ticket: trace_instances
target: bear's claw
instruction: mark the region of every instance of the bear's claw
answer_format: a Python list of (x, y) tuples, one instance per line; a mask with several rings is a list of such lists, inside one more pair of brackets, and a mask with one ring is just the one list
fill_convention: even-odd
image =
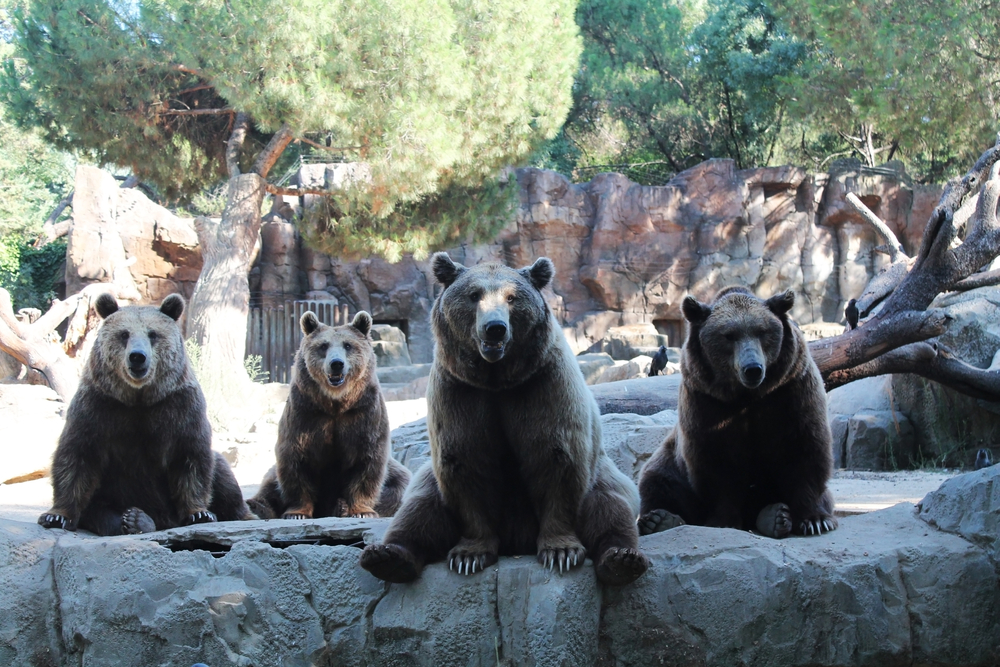
[(765, 507), (759, 512), (756, 523), (757, 530), (762, 535), (773, 538), (780, 539), (786, 537), (791, 534), (793, 525), (792, 521), (790, 508), (784, 503), (775, 503)]
[(186, 520), (186, 525), (217, 522), (217, 518), (214, 513), (206, 510), (193, 513)]
[(636, 549), (615, 547), (606, 550), (602, 555), (596, 567), (597, 578), (602, 584), (620, 586), (630, 583), (638, 578), (648, 569), (650, 562), (642, 552)]
[(542, 566), (552, 571), (558, 566), (560, 574), (567, 572), (573, 567), (577, 566), (585, 560), (586, 556), (586, 549), (581, 546), (577, 547), (557, 548), (549, 548), (539, 551), (537, 557)]
[(37, 523), (47, 529), (56, 528), (72, 531), (76, 531), (76, 526), (74, 522), (59, 514), (51, 513), (45, 513), (40, 516)]
[(685, 524), (685, 521), (679, 516), (664, 509), (657, 509), (649, 512), (639, 517), (637, 523), (640, 535), (647, 535), (665, 531)]
[(452, 549), (448, 555), (449, 569), (458, 573), (466, 575), (484, 571), (486, 567), (496, 563), (498, 559), (498, 554), (476, 548), (463, 547), (461, 544)]
[(834, 517), (827, 516), (817, 518), (807, 519), (800, 522), (797, 527), (797, 532), (802, 535), (810, 536), (814, 536), (833, 531), (838, 527), (838, 523)]
[(360, 566), (377, 578), (394, 583), (408, 583), (414, 581), (419, 575), (419, 568), (412, 553), (400, 545), (394, 544), (384, 544), (380, 545), (369, 545), (363, 550), (359, 560)]
[(154, 532), (156, 531), (155, 521), (142, 510), (136, 507), (133, 507), (126, 510), (122, 515), (122, 520), (121, 527), (123, 535), (130, 535)]

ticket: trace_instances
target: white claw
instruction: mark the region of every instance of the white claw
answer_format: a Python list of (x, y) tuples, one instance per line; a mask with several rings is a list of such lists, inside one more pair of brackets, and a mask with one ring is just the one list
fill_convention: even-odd
[(449, 561), (449, 570), (454, 571), (454, 557), (452, 557)]
[(475, 573), (477, 568), (478, 560), (473, 560), (472, 565), (472, 572)]

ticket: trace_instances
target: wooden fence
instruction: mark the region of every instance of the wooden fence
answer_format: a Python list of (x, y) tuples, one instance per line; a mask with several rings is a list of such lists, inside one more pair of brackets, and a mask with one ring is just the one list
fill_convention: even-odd
[(286, 383), (290, 382), (293, 359), (303, 335), (299, 324), (301, 316), (308, 311), (312, 311), (322, 323), (334, 326), (338, 326), (349, 322), (348, 306), (330, 302), (312, 301), (295, 301), (287, 300), (283, 305), (250, 309), (247, 331), (246, 352), (247, 357), (256, 355), (261, 357), (261, 371), (268, 374), (266, 381)]

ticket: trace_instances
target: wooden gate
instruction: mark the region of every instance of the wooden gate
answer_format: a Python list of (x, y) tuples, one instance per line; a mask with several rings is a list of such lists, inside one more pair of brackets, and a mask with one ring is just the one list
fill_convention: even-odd
[(290, 383), (293, 359), (302, 338), (299, 320), (305, 312), (312, 311), (320, 322), (334, 327), (350, 322), (347, 304), (339, 305), (332, 302), (302, 300), (298, 301), (287, 300), (283, 305), (250, 309), (247, 331), (246, 357), (257, 355), (261, 357), (261, 371), (266, 372), (268, 382)]

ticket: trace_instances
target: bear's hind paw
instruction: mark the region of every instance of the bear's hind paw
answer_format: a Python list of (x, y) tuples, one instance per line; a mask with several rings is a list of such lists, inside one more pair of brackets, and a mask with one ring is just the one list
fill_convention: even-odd
[(122, 516), (121, 528), (124, 535), (130, 535), (154, 532), (156, 531), (155, 521), (142, 510), (136, 507), (133, 507), (126, 510)]
[(363, 550), (359, 560), (360, 566), (379, 579), (393, 583), (408, 583), (414, 581), (419, 575), (420, 571), (415, 558), (411, 552), (400, 545), (392, 544), (382, 544), (380, 545), (369, 545)]
[(638, 530), (640, 535), (647, 535), (662, 532), (685, 524), (685, 521), (679, 516), (664, 509), (656, 509), (640, 516), (637, 521)]
[(601, 556), (596, 568), (596, 574), (598, 579), (602, 584), (620, 586), (630, 583), (635, 580), (647, 570), (650, 564), (648, 559), (640, 550), (629, 548), (614, 547), (606, 550)]
[(785, 503), (774, 503), (763, 508), (759, 513), (756, 522), (756, 527), (759, 533), (764, 536), (779, 539), (786, 537), (791, 534), (793, 525), (790, 508)]

